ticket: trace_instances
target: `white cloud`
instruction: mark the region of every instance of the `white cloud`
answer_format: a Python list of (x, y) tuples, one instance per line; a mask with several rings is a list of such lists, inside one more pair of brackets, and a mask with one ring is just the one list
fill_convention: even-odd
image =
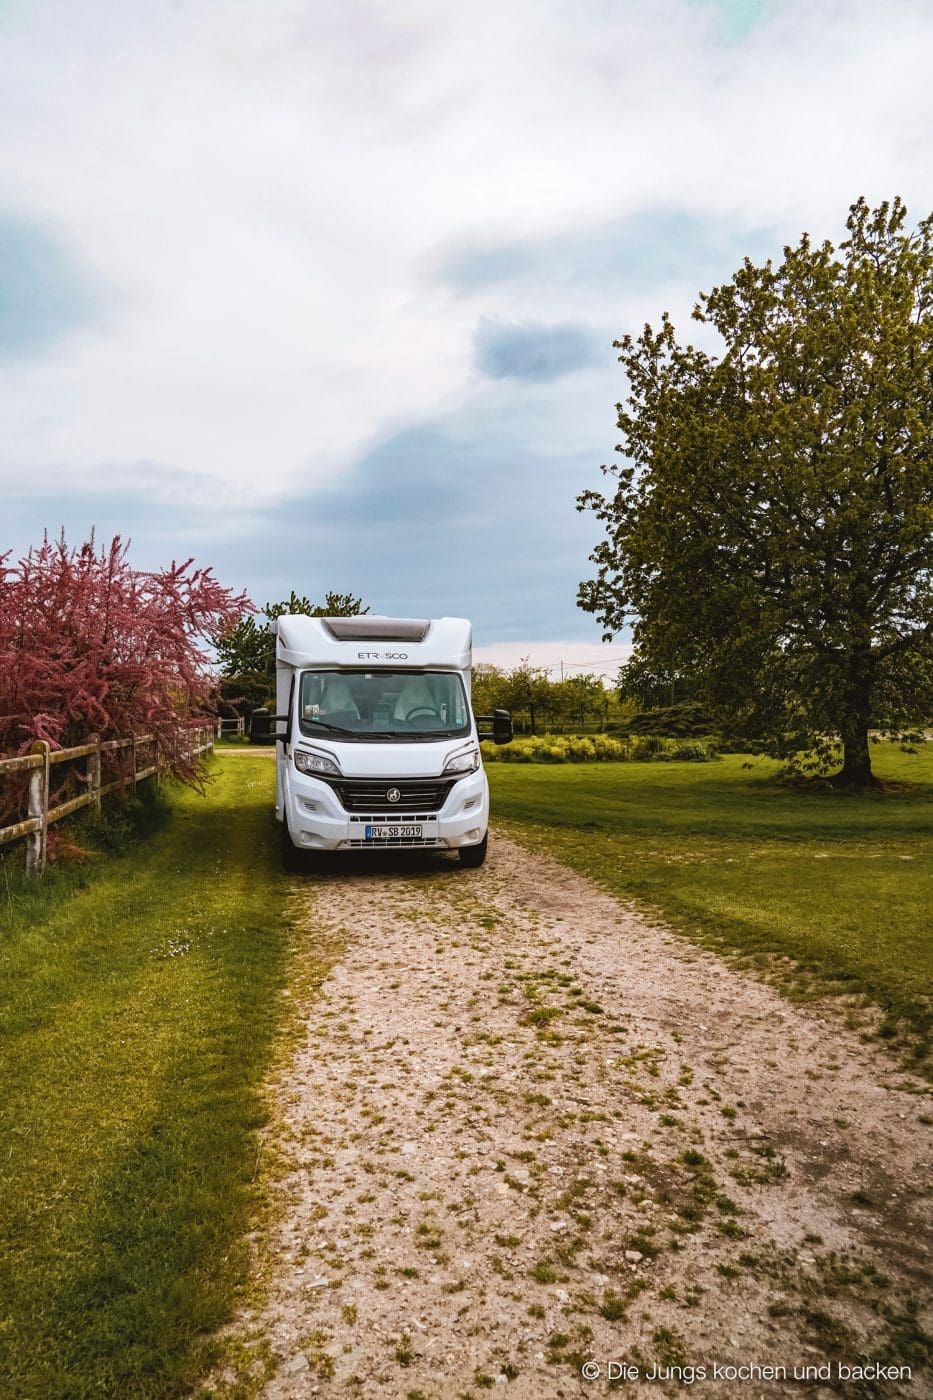
[(553, 681), (569, 676), (592, 675), (599, 676), (609, 683), (614, 681), (620, 667), (628, 660), (632, 650), (631, 644), (617, 641), (603, 646), (598, 641), (588, 644), (577, 639), (547, 642), (537, 641), (521, 641), (474, 645), (473, 656), (474, 664), (489, 664), (503, 670), (511, 670), (525, 664), (533, 668), (547, 670)]
[[(194, 0), (175, 9), (117, 0), (61, 0), (21, 12), (0, 38), (0, 62), (10, 77), (0, 111), (7, 135), (0, 170), (7, 208), (55, 228), (96, 282), (112, 289), (98, 328), (71, 337), (40, 363), (16, 370), (7, 453), (17, 472), (54, 462), (78, 479), (107, 462), (157, 462), (270, 495), (329, 478), (390, 427), (464, 402), (472, 392), (471, 340), (480, 316), (610, 323), (619, 331), (659, 312), (657, 286), (512, 285), (462, 297), (424, 275), (439, 249), (458, 241), (538, 238), (661, 206), (796, 238), (801, 228), (836, 235), (847, 204), (863, 191), (874, 200), (900, 191), (918, 214), (931, 186), (929, 69), (933, 16), (925, 0), (791, 0), (739, 44), (721, 44), (713, 14), (678, 0), (637, 1), (479, 0), (467, 8), (439, 7), (431, 1)], [(682, 322), (698, 288), (687, 277), (663, 292)]]

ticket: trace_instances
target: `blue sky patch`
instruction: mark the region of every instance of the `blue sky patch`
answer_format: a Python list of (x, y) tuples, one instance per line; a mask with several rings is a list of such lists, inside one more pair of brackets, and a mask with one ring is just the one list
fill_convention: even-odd
[(729, 42), (739, 42), (756, 27), (770, 17), (776, 7), (775, 0), (688, 0), (694, 7), (717, 11), (720, 33)]
[(591, 571), (586, 558), (599, 536), (593, 521), (574, 511), (575, 494), (598, 480), (598, 449), (581, 446), (549, 452), (531, 442), (527, 424), (534, 405), (500, 401), (479, 396), (460, 414), (407, 427), (362, 454), (351, 471), (331, 486), (267, 508), (235, 548), (238, 575), (253, 578), (270, 567), (268, 540), (275, 538), (277, 576), (295, 579), (300, 592), (353, 591), (379, 611), (400, 615), (467, 615), (485, 643), (515, 638), (577, 637), (598, 640), (598, 626), (575, 607), (577, 582)]
[(769, 19), (779, 5), (779, 0), (687, 0), (694, 10), (705, 10), (715, 15), (717, 30), (726, 43), (739, 43), (761, 24)]
[(90, 285), (57, 241), (38, 228), (11, 216), (0, 214), (0, 361), (8, 362), (40, 354), (66, 333), (88, 322), (92, 317), (96, 300)]
[(698, 291), (730, 277), (745, 255), (766, 257), (780, 250), (780, 241), (763, 230), (746, 230), (724, 220), (705, 219), (686, 210), (654, 209), (589, 228), (584, 227), (538, 240), (466, 245), (444, 256), (436, 273), (440, 281), (462, 296), (513, 285), (539, 286), (543, 296), (556, 287), (600, 288), (617, 296), (634, 285), (656, 285), (675, 279), (695, 284)]
[(474, 336), (475, 363), (481, 374), (494, 379), (512, 378), (538, 382), (551, 381), (604, 360), (611, 340), (578, 323), (548, 324), (532, 321), (518, 323), (483, 317)]

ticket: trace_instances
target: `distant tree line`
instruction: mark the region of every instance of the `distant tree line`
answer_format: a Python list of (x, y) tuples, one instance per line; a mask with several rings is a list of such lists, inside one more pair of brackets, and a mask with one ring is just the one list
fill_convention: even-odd
[(509, 709), (517, 732), (531, 734), (557, 733), (578, 734), (597, 732), (621, 735), (651, 734), (676, 738), (704, 737), (736, 747), (741, 743), (701, 701), (701, 679), (667, 672), (653, 673), (642, 660), (634, 659), (619, 670), (614, 686), (607, 687), (601, 677), (589, 674), (555, 679), (546, 668), (533, 668), (526, 662), (510, 671), (479, 663), (472, 672), (473, 707), (476, 714), (490, 713), (495, 706)]
[(599, 675), (579, 675), (554, 680), (547, 669), (531, 667), (526, 661), (512, 671), (481, 663), (474, 666), (472, 674), (472, 703), (475, 714), (488, 714), (497, 706), (509, 710), (517, 731), (526, 733), (603, 731), (624, 724), (634, 712), (635, 705), (622, 705), (617, 691), (607, 689)]

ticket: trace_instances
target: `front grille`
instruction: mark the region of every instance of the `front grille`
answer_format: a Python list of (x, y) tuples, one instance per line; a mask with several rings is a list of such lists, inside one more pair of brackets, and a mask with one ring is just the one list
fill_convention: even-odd
[[(388, 779), (345, 779), (331, 783), (345, 811), (386, 814), (388, 820), (400, 815), (436, 813), (442, 808), (454, 783), (455, 779)], [(395, 788), (400, 794), (398, 800), (390, 802), (386, 793)]]

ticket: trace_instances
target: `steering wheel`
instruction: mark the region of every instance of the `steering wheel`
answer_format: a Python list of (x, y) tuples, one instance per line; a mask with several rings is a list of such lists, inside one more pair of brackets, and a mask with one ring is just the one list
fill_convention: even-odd
[(433, 718), (439, 718), (437, 711), (430, 707), (416, 707), (407, 713), (406, 718), (406, 723), (415, 718), (427, 716)]

